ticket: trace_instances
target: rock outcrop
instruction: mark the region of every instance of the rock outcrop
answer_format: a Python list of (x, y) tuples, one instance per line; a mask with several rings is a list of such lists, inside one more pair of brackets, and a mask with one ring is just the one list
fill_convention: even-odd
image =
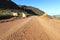
[(31, 6), (27, 6), (23, 5), (21, 6), (20, 4), (20, 8), (24, 9), (26, 12), (31, 14), (38, 15), (43, 15), (45, 12), (41, 10), (40, 10), (37, 8)]
[(18, 5), (10, 0), (0, 0), (0, 8), (3, 9), (20, 9), (20, 7), (18, 7)]

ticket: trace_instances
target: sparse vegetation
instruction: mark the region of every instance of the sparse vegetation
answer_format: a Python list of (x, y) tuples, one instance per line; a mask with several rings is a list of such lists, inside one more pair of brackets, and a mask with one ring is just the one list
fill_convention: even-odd
[(56, 19), (60, 20), (60, 16), (59, 18)]
[(0, 9), (0, 19), (7, 19), (15, 16), (11, 15), (13, 14), (13, 12), (18, 14), (18, 17), (22, 17), (22, 12), (23, 12), (27, 15), (29, 15), (25, 12), (20, 10), (13, 9), (15, 10), (11, 9)]

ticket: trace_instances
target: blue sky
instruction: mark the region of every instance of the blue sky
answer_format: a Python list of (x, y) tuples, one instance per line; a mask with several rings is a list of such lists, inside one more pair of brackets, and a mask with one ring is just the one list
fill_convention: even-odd
[(41, 10), (45, 11), (48, 15), (60, 15), (60, 0), (11, 0), (13, 1), (17, 4), (25, 5), (30, 6), (36, 7), (40, 9)]

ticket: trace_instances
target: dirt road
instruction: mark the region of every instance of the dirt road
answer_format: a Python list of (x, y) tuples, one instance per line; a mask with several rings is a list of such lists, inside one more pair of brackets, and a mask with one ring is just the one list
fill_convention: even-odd
[(0, 24), (0, 40), (60, 40), (60, 22), (56, 20), (47, 18), (48, 17), (41, 17), (33, 16), (25, 19), (21, 19), (10, 22)]

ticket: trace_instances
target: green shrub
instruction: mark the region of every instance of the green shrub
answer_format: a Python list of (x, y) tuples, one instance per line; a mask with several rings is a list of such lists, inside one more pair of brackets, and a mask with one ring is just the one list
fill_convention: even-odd
[(9, 9), (0, 9), (0, 19), (10, 18), (12, 15), (11, 16), (12, 12), (14, 12), (19, 13), (19, 17), (21, 17), (21, 13), (22, 11), (21, 10)]

